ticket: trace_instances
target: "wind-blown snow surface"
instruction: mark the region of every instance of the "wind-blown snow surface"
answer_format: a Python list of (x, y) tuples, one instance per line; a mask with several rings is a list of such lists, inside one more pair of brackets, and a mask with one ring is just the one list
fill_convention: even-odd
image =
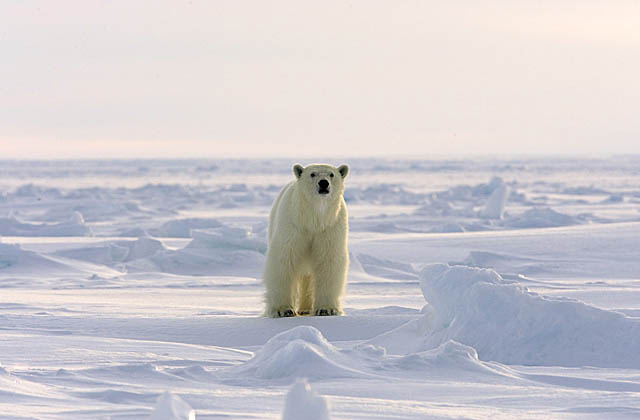
[(553, 418), (634, 419), (640, 414), (640, 157), (618, 157), (605, 160), (402, 161), (353, 159), (345, 193), (350, 212), (350, 270), (344, 317), (262, 318), (262, 277), (269, 207), (281, 187), (292, 178), (292, 161), (0, 161), (0, 419), (155, 419), (280, 418), (355, 419)]

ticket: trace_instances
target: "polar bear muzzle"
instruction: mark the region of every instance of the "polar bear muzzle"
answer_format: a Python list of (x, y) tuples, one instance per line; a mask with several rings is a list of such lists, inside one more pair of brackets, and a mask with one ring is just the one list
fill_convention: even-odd
[(318, 193), (321, 194), (329, 194), (330, 192), (330, 184), (326, 179), (322, 179), (318, 181)]

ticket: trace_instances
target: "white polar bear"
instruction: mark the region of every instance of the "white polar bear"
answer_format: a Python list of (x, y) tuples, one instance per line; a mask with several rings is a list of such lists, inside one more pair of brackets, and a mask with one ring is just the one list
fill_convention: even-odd
[(271, 317), (286, 317), (298, 315), (342, 315), (341, 297), (344, 293), (349, 262), (347, 246), (348, 224), (347, 208), (343, 197), (344, 181), (349, 169), (346, 164), (337, 168), (326, 164), (315, 164), (305, 167), (297, 164), (292, 168), (297, 179), (283, 188), (273, 205), (270, 215), (268, 231), (268, 248), (264, 271), (265, 297), (266, 306), (264, 315)]

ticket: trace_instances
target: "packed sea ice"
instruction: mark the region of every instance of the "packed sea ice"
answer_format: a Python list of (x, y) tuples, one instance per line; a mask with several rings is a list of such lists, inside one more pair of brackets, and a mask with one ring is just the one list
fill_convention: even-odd
[(262, 318), (262, 276), (269, 209), (280, 189), (293, 178), (289, 160), (2, 161), (0, 165), (0, 419), (297, 419), (619, 419), (640, 417), (640, 158), (619, 156), (605, 159), (404, 160), (358, 159), (330, 163), (351, 165), (344, 196), (350, 213), (350, 265), (343, 317)]

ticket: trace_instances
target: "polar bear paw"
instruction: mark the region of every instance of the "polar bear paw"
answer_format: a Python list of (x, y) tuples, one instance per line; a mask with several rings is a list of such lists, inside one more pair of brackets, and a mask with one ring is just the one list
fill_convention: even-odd
[(289, 308), (285, 308), (287, 309), (282, 309), (277, 311), (277, 317), (292, 317), (296, 316), (296, 312), (293, 309)]
[(272, 307), (264, 310), (263, 316), (272, 318), (295, 317), (297, 314), (295, 310), (291, 307), (284, 306), (286, 307), (274, 308)]
[(317, 316), (334, 316), (342, 314), (340, 313), (342, 312), (337, 309), (333, 308), (323, 308), (315, 310), (315, 314)]

